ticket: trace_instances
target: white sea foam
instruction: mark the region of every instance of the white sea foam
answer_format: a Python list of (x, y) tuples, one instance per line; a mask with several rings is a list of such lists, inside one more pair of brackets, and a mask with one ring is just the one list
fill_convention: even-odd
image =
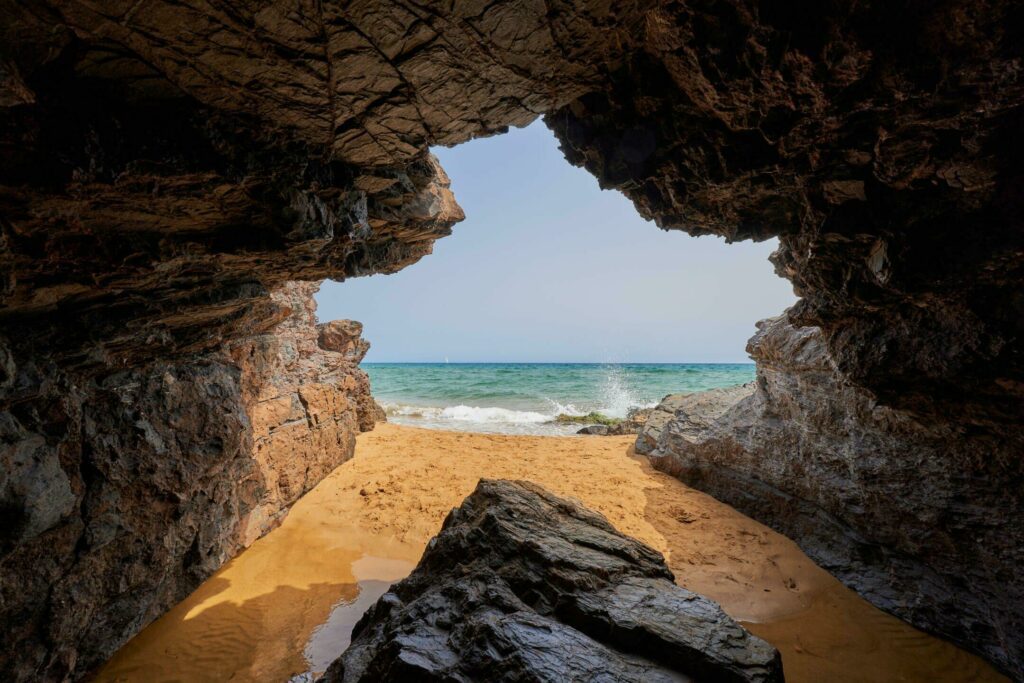
[(549, 422), (556, 416), (532, 411), (520, 411), (497, 407), (478, 407), (462, 405), (443, 407), (430, 407), (393, 404), (385, 404), (385, 409), (388, 416), (415, 417), (431, 420), (444, 420), (480, 423), (492, 423), (497, 422), (515, 424), (529, 424)]

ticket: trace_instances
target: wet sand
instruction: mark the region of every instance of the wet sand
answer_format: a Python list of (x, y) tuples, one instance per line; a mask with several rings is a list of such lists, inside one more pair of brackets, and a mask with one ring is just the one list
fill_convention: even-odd
[(352, 625), (389, 584), (408, 573), (450, 509), (457, 506), (482, 477), (532, 480), (563, 496), (572, 496), (605, 515), (619, 530), (663, 551), (680, 584), (720, 602), (726, 611), (781, 650), (788, 682), (928, 681), (933, 682), (1007, 681), (978, 658), (915, 629), (869, 605), (815, 565), (792, 542), (730, 508), (651, 468), (646, 459), (631, 454), (632, 437), (533, 437), (444, 432), (380, 424), (375, 431), (359, 436), (356, 454), (295, 505), (284, 523), (222, 568), (187, 599), (130, 641), (99, 673), (97, 681), (285, 681), (302, 673), (320, 672), (346, 647)]

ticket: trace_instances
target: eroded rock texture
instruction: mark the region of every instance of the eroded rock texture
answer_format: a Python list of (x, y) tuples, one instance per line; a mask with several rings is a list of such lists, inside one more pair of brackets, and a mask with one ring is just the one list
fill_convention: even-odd
[(620, 534), (600, 515), (527, 482), (482, 480), (473, 494), (449, 514), (439, 535), (431, 541), (413, 574), (390, 589), (355, 625), (351, 647), (329, 668), (323, 680), (351, 683), (389, 681), (573, 681), (598, 680), (642, 682), (690, 680), (727, 681), (783, 681), (781, 658), (773, 647), (744, 630), (713, 602), (677, 586), (661, 555), (642, 543)]
[[(268, 333), (230, 344), (228, 354), (241, 369), (242, 400), (250, 419), (253, 455), (257, 468), (253, 476), (242, 481), (241, 486), (258, 492), (258, 503), (243, 519), (242, 544), (247, 545), (281, 521), (291, 504), (354, 453), (356, 434), (373, 429), (379, 413), (371, 394), (368, 377), (358, 366), (370, 343), (360, 337), (362, 325), (354, 321), (334, 321), (317, 326), (314, 296), (319, 283), (288, 283), (272, 293), (272, 299), (290, 312), (290, 316)], [(326, 326), (348, 328), (346, 353), (324, 344), (321, 330)], [(361, 353), (350, 353), (351, 346), (360, 349)]]
[[(1024, 277), (1022, 89), (1024, 6), (1011, 0), (818, 2), (529, 0), (432, 4), (398, 0), (177, 3), (0, 0), (0, 428), (2, 435), (3, 598), (0, 620), (15, 636), (2, 667), (14, 679), (75, 676), (165, 605), (234, 551), (238, 488), (255, 466), (243, 438), (245, 383), (227, 357), (228, 347), (267, 331), (284, 317), (270, 293), (285, 282), (392, 272), (424, 256), (462, 215), (427, 145), (455, 144), (545, 115), (571, 162), (583, 165), (662, 227), (741, 239), (780, 236), (776, 265), (803, 298), (789, 316), (795, 324), (817, 326), (839, 380), (929, 429), (959, 433), (965, 454), (1017, 443), (1024, 410)], [(936, 532), (902, 544), (898, 506), (880, 476), (860, 483), (878, 511), (879, 566), (899, 575), (906, 567), (884, 558), (940, 556), (959, 519), (937, 515)], [(1020, 509), (992, 492), (1019, 490), (1014, 453), (979, 473), (976, 462), (941, 453), (947, 475), (966, 483), (959, 490), (994, 515), (1019, 519)], [(1018, 669), (1020, 652), (1007, 647), (999, 625), (977, 630), (975, 610), (953, 605), (946, 620), (917, 622)], [(140, 542), (98, 545), (90, 568), (68, 569), (93, 543), (103, 544), (109, 501), (98, 493), (115, 480), (121, 500), (153, 500), (137, 530)], [(1019, 535), (990, 557), (995, 576), (1023, 551)], [(894, 473), (917, 461), (910, 441), (885, 452)], [(803, 491), (814, 504), (836, 495), (825, 478)], [(863, 514), (853, 507), (832, 512), (842, 521)], [(289, 479), (282, 501), (306, 485)]]
[(188, 593), (229, 558), (278, 523), (290, 504), (353, 453), (355, 434), (373, 427), (375, 408), (365, 373), (355, 365), (360, 359), (318, 347), (313, 298), (317, 284), (293, 282), (271, 293), (278, 323), (261, 335), (242, 338), (223, 351), (176, 363), (158, 362), (88, 378), (63, 373), (48, 379), (36, 366), (4, 361), (16, 395), (8, 411), (0, 414), (0, 500), (4, 523), (0, 529), (0, 617), (5, 635), (0, 664), (7, 680), (59, 680), (99, 664), (124, 641)]
[(885, 405), (838, 373), (818, 328), (796, 328), (783, 316), (761, 322), (747, 349), (758, 363), (756, 386), (670, 397), (660, 405), (636, 443), (638, 452), (650, 454), (654, 465), (773, 526), (797, 541), (813, 559), (877, 605), (930, 631), (955, 636), (1021, 678), (1024, 655), (1024, 576), (1019, 539), (1024, 538), (1024, 433), (985, 436), (967, 424), (930, 421), (913, 412)]

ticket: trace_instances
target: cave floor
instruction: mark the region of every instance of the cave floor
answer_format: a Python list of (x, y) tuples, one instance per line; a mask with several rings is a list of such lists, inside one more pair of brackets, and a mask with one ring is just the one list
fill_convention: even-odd
[(664, 552), (679, 584), (717, 600), (728, 613), (781, 650), (788, 682), (918, 681), (1006, 681), (979, 658), (917, 630), (871, 606), (810, 561), (793, 542), (724, 505), (651, 468), (645, 458), (632, 454), (633, 437), (529, 437), (435, 431), (383, 424), (359, 437), (355, 457), (335, 470), (295, 505), (284, 523), (226, 565), (185, 600), (130, 641), (98, 674), (96, 681), (267, 681), (310, 680), (345, 649), (353, 623), (391, 583), (410, 573), (428, 540), (437, 532), (446, 514), (474, 489), (479, 477), (533, 480), (559, 495), (572, 496), (605, 515), (618, 529)]

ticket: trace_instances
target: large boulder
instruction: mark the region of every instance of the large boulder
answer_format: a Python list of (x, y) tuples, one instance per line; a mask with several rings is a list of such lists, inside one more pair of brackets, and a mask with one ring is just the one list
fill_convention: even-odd
[(473, 494), (448, 516), (439, 535), (431, 541), (416, 570), (382, 597), (355, 626), (351, 646), (326, 672), (325, 682), (442, 681), (676, 681), (690, 677), (711, 681), (783, 681), (781, 658), (773, 647), (744, 630), (713, 602), (676, 585), (663, 557), (651, 548), (616, 531), (604, 517), (528, 482), (482, 480)]
[(786, 315), (760, 322), (747, 348), (757, 362), (757, 381), (743, 390), (709, 392), (665, 399), (635, 444), (638, 452), (649, 454), (654, 466), (792, 537), (813, 560), (878, 606), (927, 631), (943, 635), (979, 653), (1018, 678), (1024, 678), (1024, 571), (1020, 562), (1024, 525), (1024, 460), (1024, 434), (1018, 429), (985, 434), (954, 417), (927, 416), (881, 404), (872, 394), (842, 378), (818, 328), (794, 326)]

